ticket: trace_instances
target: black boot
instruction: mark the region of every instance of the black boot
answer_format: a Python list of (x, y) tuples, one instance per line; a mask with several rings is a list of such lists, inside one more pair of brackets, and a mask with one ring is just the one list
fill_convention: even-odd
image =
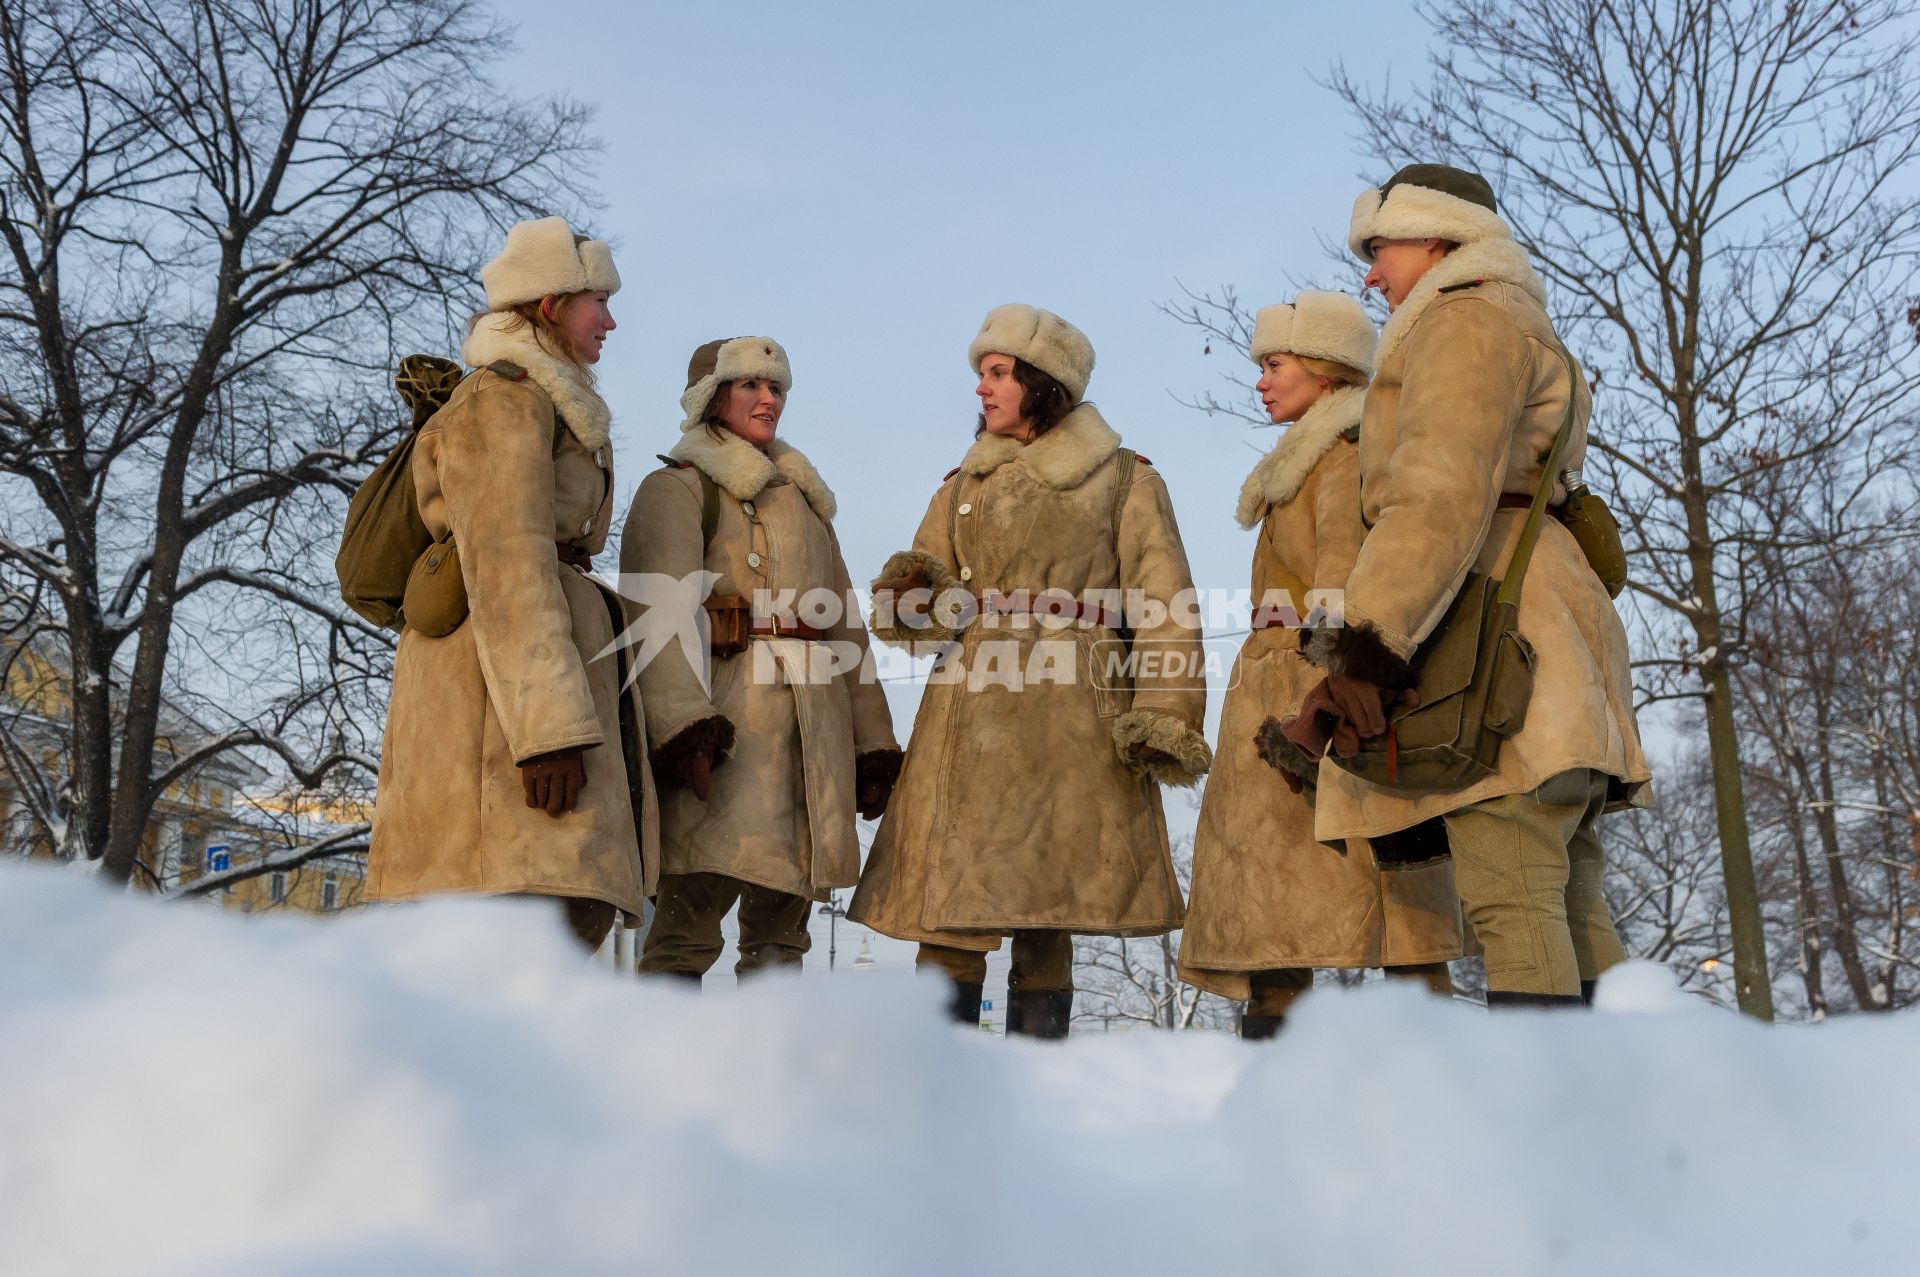
[(1249, 1041), (1267, 1040), (1275, 1036), (1284, 1026), (1285, 1016), (1247, 1012), (1242, 1014), (1239, 1025), (1239, 1035), (1241, 1039)]
[(1597, 985), (1597, 980), (1581, 980), (1580, 1001), (1587, 1006), (1592, 1006)]
[(951, 985), (951, 991), (947, 1009), (949, 1017), (955, 1023), (968, 1027), (975, 1027), (979, 1025), (984, 984), (980, 982), (966, 982), (954, 981)]
[(1494, 1010), (1518, 1008), (1540, 1008), (1549, 1009), (1576, 1008), (1584, 1005), (1581, 995), (1561, 995), (1489, 990), (1486, 996), (1489, 1009)]
[(1063, 1039), (1067, 1036), (1073, 997), (1073, 990), (1013, 990), (1009, 994), (1006, 1030), (1009, 1035), (1020, 1035), (1049, 1040)]
[(660, 971), (639, 971), (640, 978), (644, 980), (659, 980), (665, 983), (670, 982), (690, 985), (696, 991), (700, 989), (703, 979), (703, 974), (696, 971), (664, 970)]

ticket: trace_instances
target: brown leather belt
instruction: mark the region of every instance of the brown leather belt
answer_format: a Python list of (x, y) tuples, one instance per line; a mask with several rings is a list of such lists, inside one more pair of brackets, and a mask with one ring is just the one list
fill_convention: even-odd
[(575, 567), (585, 571), (591, 571), (592, 561), (590, 553), (583, 548), (570, 542), (556, 542), (555, 546), (557, 557), (560, 563)]
[(1035, 597), (1023, 592), (1009, 595), (997, 592), (989, 592), (979, 597), (983, 611), (1006, 615), (1023, 614), (1041, 616), (1052, 616), (1085, 621), (1117, 631), (1123, 628), (1122, 618), (1097, 605), (1086, 604), (1052, 595)]
[[(1497, 501), (1497, 509), (1518, 510), (1526, 510), (1531, 507), (1533, 499), (1532, 494), (1501, 493)], [(1562, 516), (1563, 507), (1559, 505), (1549, 505), (1546, 510), (1547, 514), (1557, 519)]]
[(755, 637), (770, 637), (793, 638), (814, 642), (826, 642), (829, 636), (823, 631), (796, 621), (775, 617), (756, 620), (750, 625), (748, 632)]

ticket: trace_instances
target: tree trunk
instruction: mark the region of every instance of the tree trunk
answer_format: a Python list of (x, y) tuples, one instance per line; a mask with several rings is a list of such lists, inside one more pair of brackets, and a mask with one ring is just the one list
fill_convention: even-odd
[(1733, 949), (1737, 1001), (1740, 1012), (1770, 1022), (1774, 1013), (1764, 929), (1751, 849), (1737, 737), (1725, 655), (1715, 650), (1704, 664), (1708, 736), (1719, 839)]

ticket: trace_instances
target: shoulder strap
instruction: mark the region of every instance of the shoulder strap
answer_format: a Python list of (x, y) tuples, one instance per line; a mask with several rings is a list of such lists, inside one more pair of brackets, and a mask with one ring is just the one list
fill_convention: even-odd
[(1579, 370), (1573, 358), (1562, 345), (1559, 353), (1569, 373), (1568, 402), (1561, 426), (1544, 464), (1544, 470), (1530, 506), (1522, 531), (1513, 551), (1496, 597), (1498, 604), (1517, 604), (1523, 580), (1544, 519), (1551, 492), (1561, 468), (1560, 464), (1569, 442), (1576, 415)]
[(697, 470), (702, 490), (702, 505), (701, 524), (703, 547), (710, 546), (717, 530), (720, 507), (719, 497), (720, 491), (719, 486), (715, 480), (703, 470)]
[(1117, 475), (1111, 511), (1111, 527), (1114, 544), (1118, 546), (1123, 509), (1135, 475), (1137, 461), (1142, 460), (1133, 450), (1122, 446), (1116, 453)]
[(494, 361), (486, 366), (488, 370), (508, 381), (517, 382), (525, 379), (529, 374), (527, 369), (511, 360), (502, 359)]
[(703, 547), (710, 546), (717, 530), (720, 507), (719, 496), (720, 490), (716, 481), (703, 470), (698, 469), (693, 463), (677, 459), (667, 454), (655, 454), (666, 466), (676, 469), (695, 469), (702, 489), (701, 520)]
[(951, 470), (943, 482), (949, 484), (949, 503), (948, 516), (950, 545), (957, 542), (960, 495), (960, 489), (964, 480), (956, 480), (955, 476), (960, 473), (961, 467)]

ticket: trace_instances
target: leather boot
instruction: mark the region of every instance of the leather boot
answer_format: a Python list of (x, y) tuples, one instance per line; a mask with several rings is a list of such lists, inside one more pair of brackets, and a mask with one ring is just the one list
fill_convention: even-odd
[(1592, 1006), (1597, 985), (1597, 980), (1581, 980), (1580, 1001), (1587, 1006)]
[(1242, 1040), (1255, 1041), (1271, 1039), (1281, 1030), (1285, 1021), (1285, 1016), (1247, 1012), (1242, 1014), (1239, 1025), (1239, 1035)]
[(1524, 1008), (1557, 1009), (1583, 1007), (1583, 998), (1579, 995), (1560, 995), (1488, 990), (1487, 1003), (1490, 1010)]
[(1006, 1028), (1007, 1034), (1030, 1036), (1037, 1039), (1054, 1040), (1067, 1038), (1073, 998), (1073, 990), (1017, 990), (1010, 992)]
[(951, 992), (947, 1009), (949, 1018), (957, 1024), (968, 1027), (975, 1027), (979, 1025), (984, 985), (980, 982), (969, 982), (953, 981), (951, 985)]

